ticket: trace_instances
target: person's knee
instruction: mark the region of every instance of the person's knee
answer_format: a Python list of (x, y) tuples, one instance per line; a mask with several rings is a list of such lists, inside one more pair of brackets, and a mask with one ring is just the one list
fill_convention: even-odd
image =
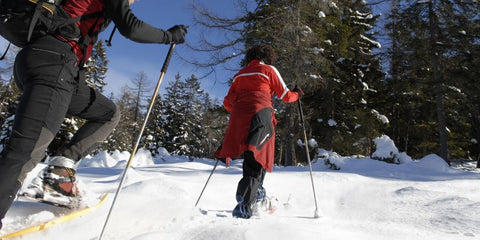
[(113, 125), (114, 128), (118, 123), (120, 120), (120, 115), (121, 117), (120, 110), (120, 109), (114, 102), (110, 101), (108, 103), (104, 103), (104, 107), (106, 106), (108, 110), (105, 111), (104, 115), (96, 121), (102, 122), (109, 125)]

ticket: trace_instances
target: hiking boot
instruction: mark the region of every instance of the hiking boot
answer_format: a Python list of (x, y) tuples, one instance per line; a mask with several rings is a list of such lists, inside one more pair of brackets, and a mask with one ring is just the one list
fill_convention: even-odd
[(247, 210), (245, 205), (243, 203), (241, 204), (237, 204), (237, 205), (232, 212), (232, 216), (234, 217), (248, 219), (251, 217)]
[(49, 166), (44, 173), (43, 183), (45, 189), (49, 188), (61, 194), (66, 196), (73, 197), (78, 194), (78, 190), (76, 185), (75, 170), (70, 168), (53, 166)]
[(61, 156), (56, 156), (49, 159), (48, 165), (43, 172), (43, 195), (42, 200), (49, 203), (60, 206), (71, 208), (77, 208), (80, 203), (79, 189), (78, 189), (75, 175), (76, 169), (75, 161), (71, 159)]
[(43, 177), (44, 189), (51, 189), (61, 194), (69, 197), (73, 197), (77, 196), (79, 192), (76, 184), (75, 171), (75, 162), (67, 157), (57, 156), (52, 158), (49, 162), (49, 166), (44, 171)]
[(256, 200), (257, 203), (261, 202), (265, 199), (266, 195), (266, 191), (264, 187), (263, 189), (263, 186), (259, 186), (257, 191)]
[(260, 216), (260, 210), (263, 210), (265, 205), (267, 204), (268, 197), (267, 199), (266, 194), (266, 190), (262, 187), (264, 186), (259, 185), (256, 196), (256, 200), (252, 205), (251, 210), (252, 208), (252, 215), (255, 216)]
[(56, 205), (71, 208), (77, 208), (80, 203), (80, 196), (75, 175), (75, 162), (68, 158), (61, 156), (51, 157), (47, 167), (40, 171), (38, 175), (34, 178), (30, 184), (20, 195)]

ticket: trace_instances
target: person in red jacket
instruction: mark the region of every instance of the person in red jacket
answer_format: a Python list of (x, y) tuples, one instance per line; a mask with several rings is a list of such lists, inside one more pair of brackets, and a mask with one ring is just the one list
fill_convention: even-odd
[(298, 87), (291, 91), (287, 87), (280, 74), (274, 66), (276, 57), (274, 49), (270, 45), (262, 44), (254, 46), (248, 50), (242, 63), (244, 67), (234, 77), (227, 95), (224, 99), (224, 107), (230, 114), (229, 123), (221, 146), (215, 153), (215, 157), (225, 160), (228, 167), (230, 159), (243, 156), (243, 178), (239, 181), (236, 193), (237, 204), (232, 213), (233, 217), (248, 218), (252, 217), (252, 204), (266, 196), (262, 185), (266, 171), (272, 172), (274, 157), (275, 135), (274, 128), (276, 124), (272, 101), (274, 94), (281, 100), (287, 103), (297, 101), (302, 92)]
[[(106, 138), (119, 122), (120, 112), (116, 104), (106, 97), (99, 90), (86, 86), (84, 64), (88, 59), (99, 34), (113, 21), (120, 33), (127, 38), (140, 43), (180, 44), (184, 42), (187, 29), (185, 25), (177, 25), (167, 30), (154, 27), (140, 20), (132, 13), (130, 6), (135, 0), (64, 0), (59, 9), (72, 18), (82, 16), (79, 21), (62, 27), (56, 32), (32, 39), (16, 56), (14, 68), (14, 78), (18, 87), (23, 91), (16, 110), (13, 128), (0, 157), (0, 229), (2, 226), (1, 221), (10, 207), (27, 174), (42, 160), (48, 159), (48, 166), (33, 183), (29, 192), (35, 197), (44, 198), (43, 189), (47, 189), (57, 196), (62, 196), (63, 204), (68, 204), (78, 200), (75, 173), (77, 163)], [(47, 158), (44, 152), (57, 133), (65, 116), (75, 116), (85, 119), (86, 123), (75, 133), (70, 142)], [(25, 4), (22, 0), (18, 4)]]

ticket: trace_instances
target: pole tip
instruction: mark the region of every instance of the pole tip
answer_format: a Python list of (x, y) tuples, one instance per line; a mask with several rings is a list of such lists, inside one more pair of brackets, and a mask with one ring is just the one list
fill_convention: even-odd
[(316, 209), (314, 214), (314, 218), (320, 218), (319, 212), (318, 209)]

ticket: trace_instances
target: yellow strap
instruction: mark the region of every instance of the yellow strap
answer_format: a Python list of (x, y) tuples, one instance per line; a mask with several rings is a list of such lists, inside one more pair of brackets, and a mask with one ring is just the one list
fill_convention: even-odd
[(99, 207), (103, 204), (106, 199), (108, 195), (108, 193), (103, 195), (103, 196), (98, 203), (94, 206), (77, 211), (75, 211), (69, 214), (53, 219), (42, 224), (31, 227), (15, 232), (5, 235), (0, 237), (0, 239), (4, 239), (27, 234), (40, 231), (50, 227), (70, 220), (81, 216)]
[[(45, 1), (42, 5), (42, 7), (48, 11), (53, 15), (55, 11), (56, 7), (55, 4), (50, 3), (46, 2)], [(32, 3), (37, 4), (38, 2), (38, 0), (28, 0)]]

